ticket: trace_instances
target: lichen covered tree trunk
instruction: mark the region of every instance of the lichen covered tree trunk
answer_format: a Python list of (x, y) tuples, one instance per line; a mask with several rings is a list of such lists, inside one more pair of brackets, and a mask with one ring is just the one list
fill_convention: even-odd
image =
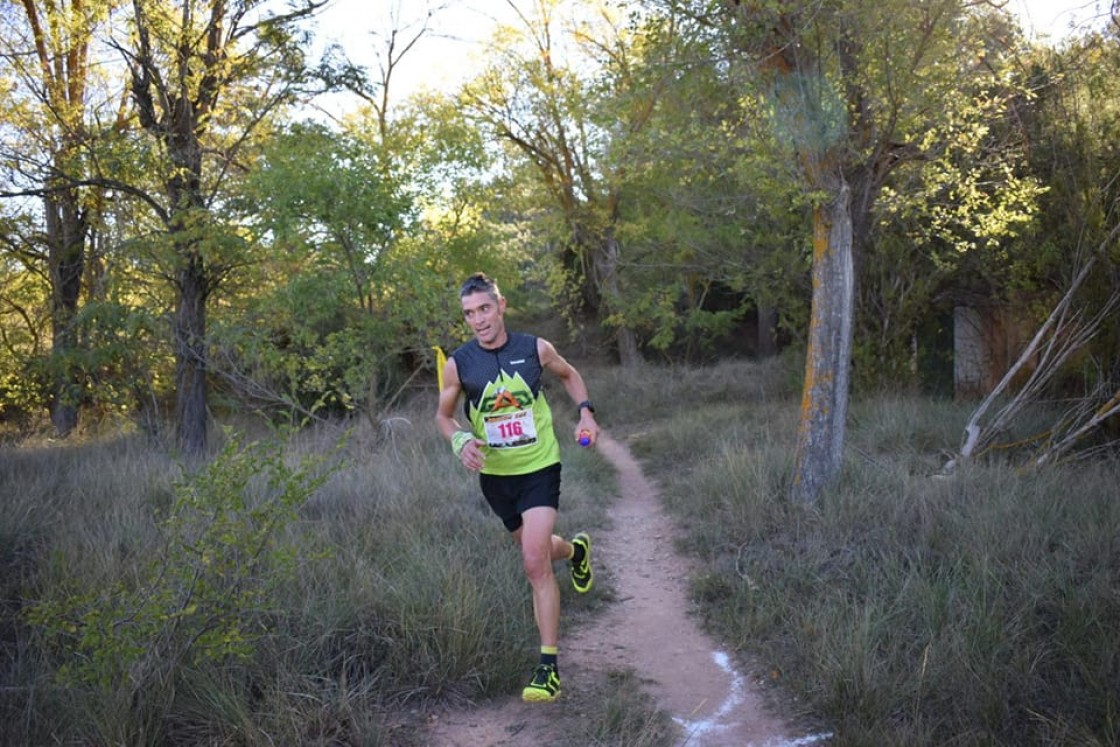
[(850, 202), (850, 190), (839, 174), (826, 177), (832, 199), (814, 209), (813, 230), (812, 303), (808, 346), (792, 488), (793, 500), (804, 503), (814, 502), (822, 489), (838, 475), (842, 460), (847, 410), (853, 325), (854, 280)]

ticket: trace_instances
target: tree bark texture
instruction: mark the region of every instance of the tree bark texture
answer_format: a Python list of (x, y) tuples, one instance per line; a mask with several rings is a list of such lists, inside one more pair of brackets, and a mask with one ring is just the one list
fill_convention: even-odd
[(814, 209), (813, 227), (812, 303), (808, 346), (792, 488), (793, 500), (803, 503), (814, 503), (821, 491), (839, 474), (842, 461), (847, 410), (853, 328), (854, 278), (849, 187), (837, 173), (830, 190), (833, 200)]
[(201, 259), (196, 255), (189, 258), (179, 275), (180, 292), (174, 323), (177, 392), (176, 405), (177, 436), (180, 447), (189, 455), (200, 455), (206, 450), (208, 418), (207, 393), (206, 307), (208, 290), (205, 268)]
[(58, 437), (66, 437), (78, 424), (78, 406), (81, 394), (79, 385), (66, 359), (78, 344), (74, 323), (77, 314), (84, 271), (87, 229), (76, 190), (66, 189), (48, 193), (44, 201), (45, 222), (47, 230), (48, 258), (51, 287), (52, 354), (56, 362), (50, 409), (51, 421)]

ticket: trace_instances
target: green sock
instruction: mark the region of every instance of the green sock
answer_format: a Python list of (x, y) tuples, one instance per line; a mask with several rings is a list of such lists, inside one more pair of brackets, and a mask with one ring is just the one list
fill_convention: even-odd
[(558, 670), (558, 648), (555, 646), (546, 646), (542, 645), (540, 648), (540, 664), (551, 665)]

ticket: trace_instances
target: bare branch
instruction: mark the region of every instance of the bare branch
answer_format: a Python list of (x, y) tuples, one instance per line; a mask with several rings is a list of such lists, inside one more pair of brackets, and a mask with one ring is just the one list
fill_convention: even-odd
[(1097, 429), (1104, 421), (1120, 412), (1120, 389), (1117, 389), (1108, 401), (1098, 407), (1078, 426), (1066, 432), (1057, 441), (1053, 441), (1047, 446), (1034, 458), (1033, 466), (1041, 467), (1056, 461), (1069, 452), (1077, 443), (1091, 432)]
[[(1062, 298), (1027, 346), (997, 385), (974, 412), (965, 428), (965, 438), (959, 453), (960, 459), (968, 459), (985, 451), (1024, 408), (1034, 400), (1072, 354), (1086, 345), (1120, 304), (1120, 294), (1115, 294), (1086, 322), (1082, 311), (1072, 309), (1074, 297), (1089, 276), (1097, 260), (1120, 235), (1118, 223), (1076, 274)], [(1005, 395), (1011, 384), (1033, 359), (1037, 362), (1027, 382), (985, 425), (980, 422), (999, 398)], [(1058, 455), (1045, 456), (1058, 448), (1068, 450), (1086, 431), (1075, 427), (1072, 443), (1066, 437), (1036, 460), (1046, 461)], [(1115, 412), (1105, 406), (1096, 424)], [(945, 466), (951, 470), (953, 462)]]

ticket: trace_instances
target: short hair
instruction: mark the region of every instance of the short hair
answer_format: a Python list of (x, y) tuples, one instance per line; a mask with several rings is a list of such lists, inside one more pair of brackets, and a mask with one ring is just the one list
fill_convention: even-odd
[(499, 299), (502, 297), (497, 282), (482, 272), (476, 272), (467, 278), (462, 284), (460, 290), (460, 297), (462, 298), (477, 292), (485, 292), (495, 299)]

